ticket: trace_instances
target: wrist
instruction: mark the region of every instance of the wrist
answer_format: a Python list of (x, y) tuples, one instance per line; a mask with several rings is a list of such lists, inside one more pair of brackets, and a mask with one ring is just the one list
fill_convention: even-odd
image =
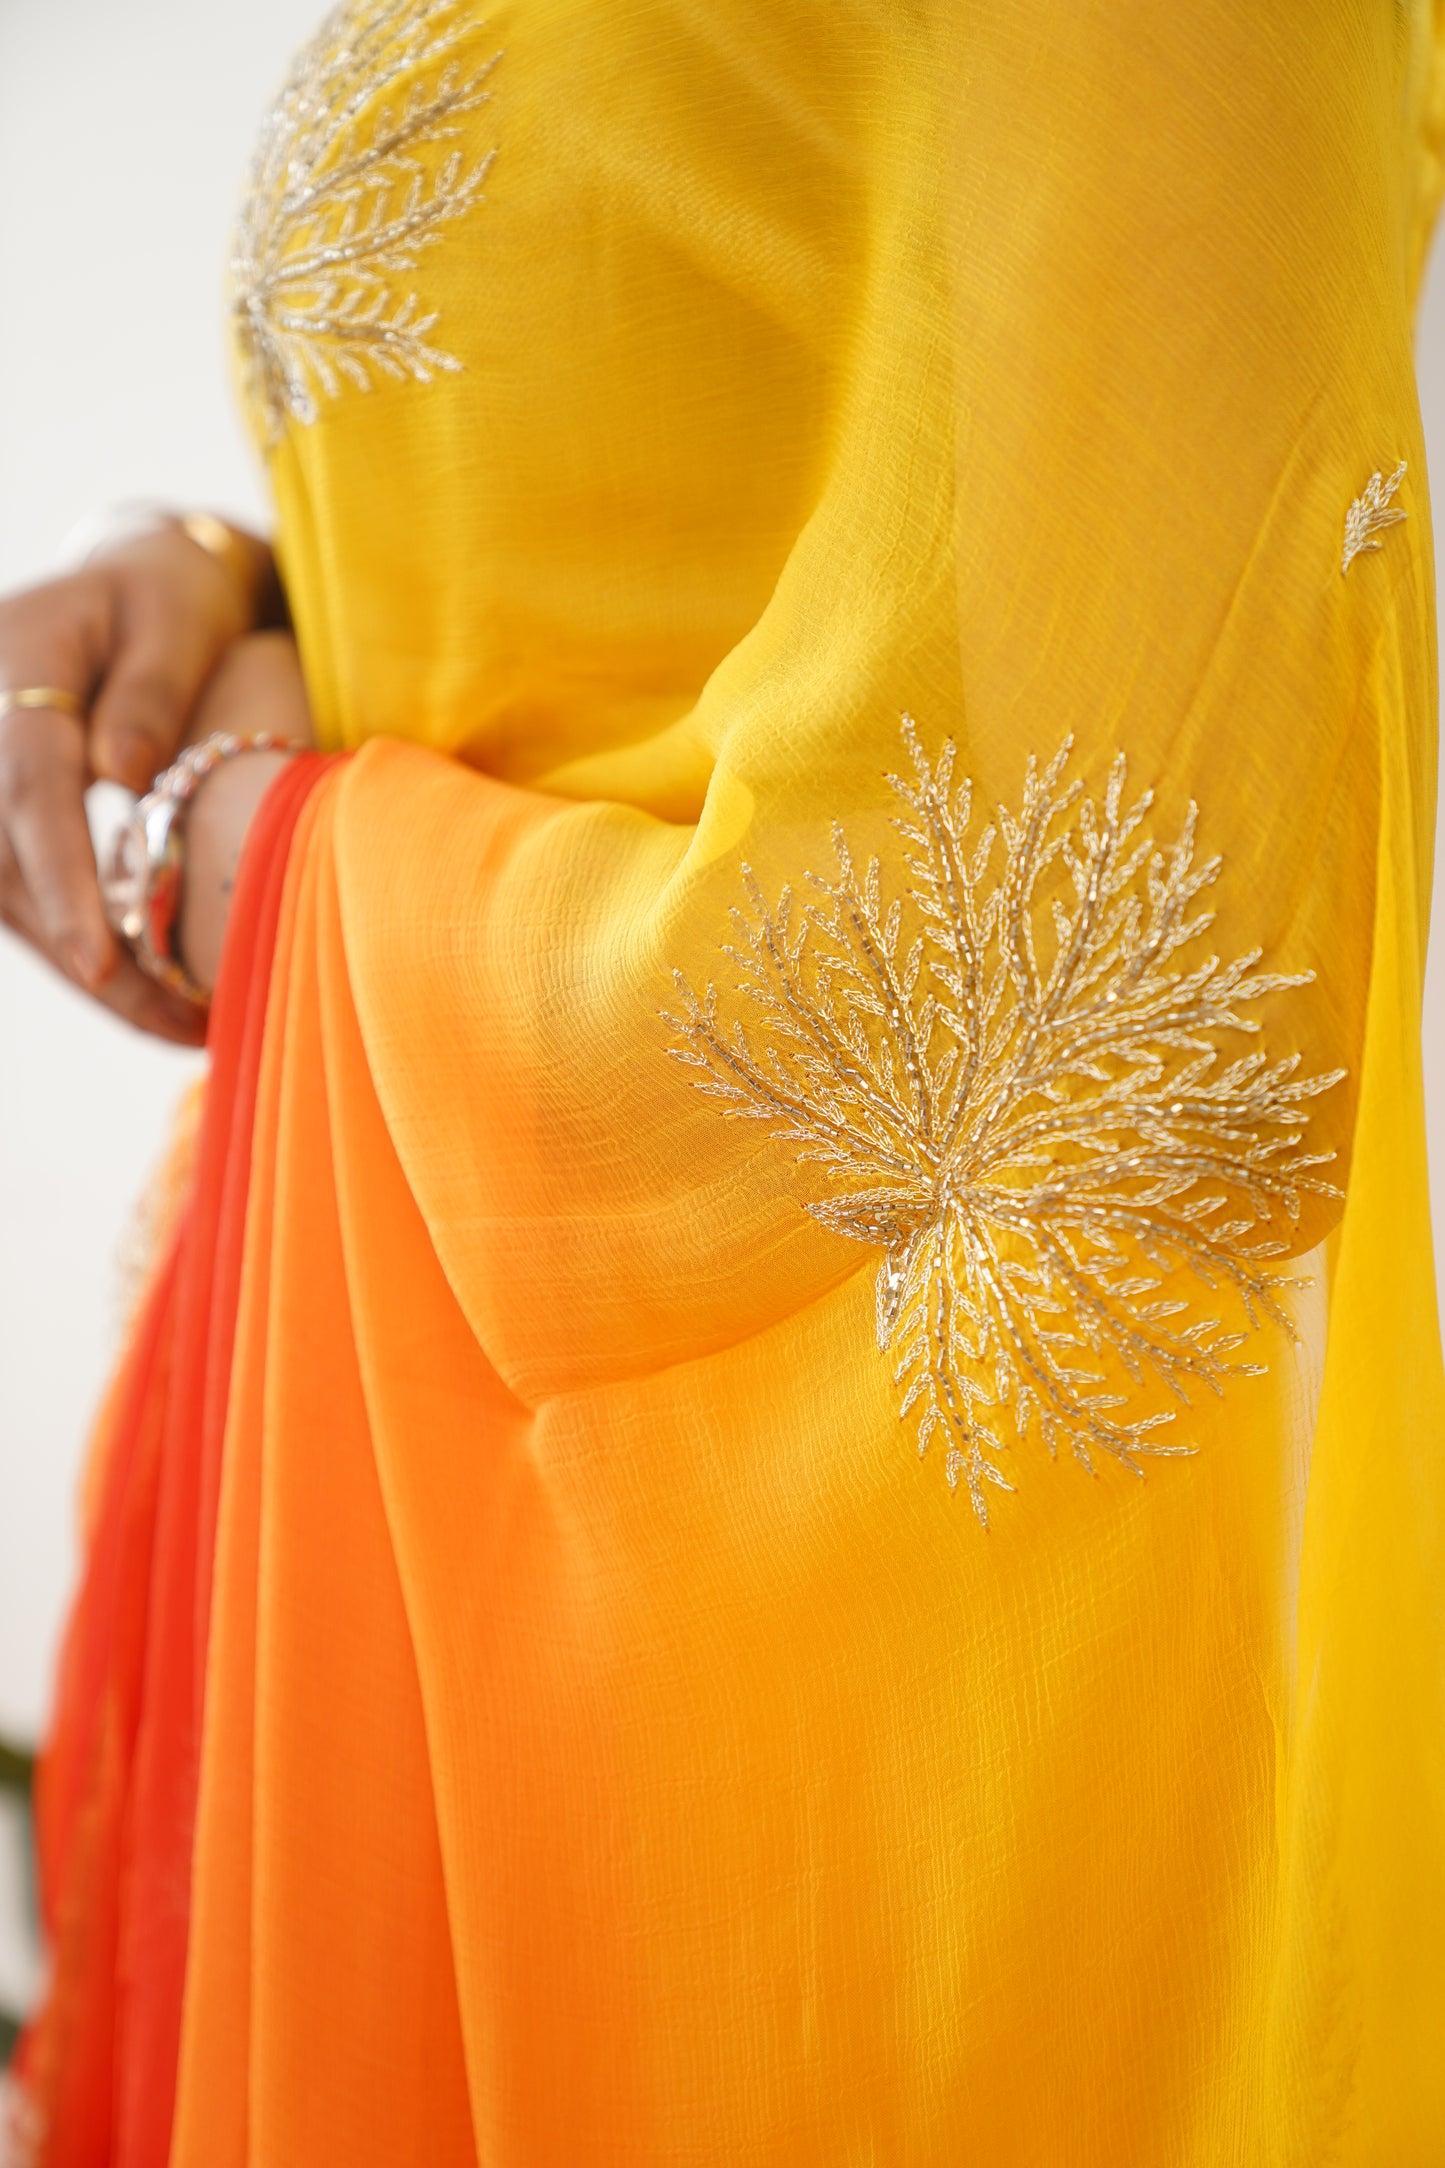
[[(102, 899), (111, 928), (126, 941), (142, 970), (173, 991), (203, 1007), (210, 998), (224, 930), (229, 889), (251, 818), (276, 769), (252, 769), (247, 783), (213, 797), (200, 836), (201, 862), (192, 881), (188, 864), (189, 816), (204, 784), (219, 770), (249, 756), (269, 755), (275, 764), (290, 757), (291, 743), (268, 733), (240, 735), (222, 731), (186, 749), (137, 804), (107, 846), (100, 869)], [(196, 970), (181, 947), (186, 888), (190, 889), (189, 929)]]
[(237, 874), (250, 826), (268, 789), (293, 755), (277, 748), (253, 747), (218, 765), (199, 785), (187, 811), (183, 871), (173, 946), (181, 966), (193, 984), (208, 996), (214, 991)]
[(66, 538), (64, 553), (80, 567), (136, 549), (149, 557), (165, 547), (197, 567), (208, 565), (221, 573), (240, 608), (244, 630), (284, 626), (290, 621), (272, 550), (265, 538), (238, 524), (207, 511), (184, 511), (152, 500), (131, 500), (104, 507), (79, 521)]
[(189, 511), (166, 514), (169, 524), (191, 545), (224, 570), (242, 598), (250, 630), (280, 628), (290, 622), (272, 548), (263, 537), (208, 511)]

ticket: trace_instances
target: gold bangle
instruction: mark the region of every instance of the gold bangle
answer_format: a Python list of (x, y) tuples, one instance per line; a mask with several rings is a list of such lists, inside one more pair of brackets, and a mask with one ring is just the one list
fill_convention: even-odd
[(223, 520), (216, 515), (201, 510), (175, 515), (177, 522), (185, 533), (200, 546), (212, 554), (221, 557), (228, 555), (234, 548), (238, 539), (235, 531)]
[(86, 705), (80, 697), (67, 689), (50, 686), (37, 686), (0, 691), (0, 718), (15, 710), (53, 710), (83, 721), (86, 716)]
[(243, 596), (248, 595), (253, 585), (253, 570), (245, 543), (239, 532), (217, 516), (202, 510), (174, 515), (174, 524), (190, 539), (217, 561), (237, 584)]

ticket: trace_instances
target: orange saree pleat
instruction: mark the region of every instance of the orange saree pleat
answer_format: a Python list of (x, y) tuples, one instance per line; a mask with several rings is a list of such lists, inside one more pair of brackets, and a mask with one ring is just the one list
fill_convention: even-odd
[[(205, 1743), (206, 1810), (198, 1842), (184, 2065), (172, 2160), (222, 2168), (251, 2159), (452, 2168), (475, 2158), (427, 1732), (407, 1611), (373, 1439), (370, 1387), (357, 1352), (333, 1120), (359, 1081), (318, 1000), (318, 924), (335, 916), (314, 861), (315, 837), (328, 826), (330, 792), (314, 801), (296, 843), (304, 874), (289, 893), (275, 964), (287, 1001), (272, 1011), (256, 1121), (251, 1239), (237, 1330), (236, 1392), (228, 1431)], [(413, 1367), (425, 1373), (429, 1349), (417, 1339)]]
[(177, 1258), (173, 1249), (150, 1291), (121, 1370), (101, 1415), (94, 1446), (98, 1470), (93, 1543), (62, 1659), (52, 1734), (40, 1764), (35, 1803), (45, 1932), (52, 1951), (53, 1973), (46, 2005), (18, 2049), (17, 2072), (40, 2109), (46, 2161), (81, 2168), (111, 2161), (122, 1874), (154, 1553), (164, 1412), (174, 1357)]
[(52, 1990), (22, 2052), (22, 2073), (39, 2106), (46, 2162), (67, 2168), (163, 2168), (169, 2146), (188, 1932), (190, 1875), (215, 1516), (250, 1171), (251, 1133), (270, 974), (290, 840), (305, 802), (328, 761), (308, 756), (287, 769), (263, 806), (238, 882), (234, 927), (210, 1022), (211, 1073), (189, 1190), (169, 1253), (148, 1295), (96, 1434), (96, 1511), (81, 1591), (61, 1665), (55, 1721), (41, 1767), (37, 1812), (43, 1888), (62, 1895), (45, 1922), (53, 1953)]

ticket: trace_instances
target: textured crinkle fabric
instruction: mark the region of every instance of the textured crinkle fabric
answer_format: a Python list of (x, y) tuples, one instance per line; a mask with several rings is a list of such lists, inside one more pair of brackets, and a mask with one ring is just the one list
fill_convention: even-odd
[(259, 153), (235, 267), (241, 370), (274, 478), (287, 583), (324, 739), (355, 754), (319, 782), (290, 850), (259, 1072), (215, 1538), (172, 2161), (180, 2168), (309, 2161), (546, 2164), (1069, 2163), (1208, 2168), (1429, 2161), (1444, 2153), (1445, 1411), (1430, 1253), (1418, 1025), (1436, 769), (1433, 567), (1409, 308), (1438, 184), (1439, 43), (1429, 7), (1044, 4), (514, 0), (359, 0), (306, 49)]

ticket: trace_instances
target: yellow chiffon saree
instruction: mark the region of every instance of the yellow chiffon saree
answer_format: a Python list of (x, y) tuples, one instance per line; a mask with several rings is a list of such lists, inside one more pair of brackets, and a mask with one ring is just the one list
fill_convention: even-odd
[(145, 2145), (103, 2135), (63, 2157), (231, 2164), (980, 2168), (1424, 2168), (1445, 2158), (1445, 1410), (1429, 1242), (1418, 1025), (1436, 762), (1433, 566), (1409, 318), (1445, 150), (1445, 77), (1429, 5), (1111, 0), (627, 0), (355, 0), (302, 53), (260, 145), (234, 254), (238, 366), (274, 479), (280, 552), (322, 743), (332, 751), (274, 861), (275, 946), (262, 1018), (208, 1581), (173, 2104)]

